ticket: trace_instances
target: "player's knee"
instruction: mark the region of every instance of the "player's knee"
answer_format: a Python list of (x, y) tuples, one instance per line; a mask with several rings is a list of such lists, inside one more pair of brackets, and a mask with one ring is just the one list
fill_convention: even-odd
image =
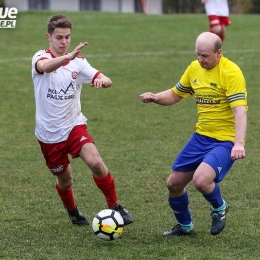
[(171, 192), (169, 193), (178, 193), (183, 190), (183, 186), (181, 185), (179, 185), (181, 184), (175, 181), (177, 180), (170, 178), (167, 181), (166, 185), (167, 189)]
[(67, 190), (71, 188), (73, 184), (73, 180), (70, 178), (69, 178), (65, 180), (60, 180), (58, 181), (59, 185), (59, 187), (63, 190)]
[(103, 171), (104, 165), (104, 164), (101, 158), (99, 157), (95, 157), (97, 158), (93, 158), (91, 162), (88, 165), (92, 171), (93, 172), (97, 174), (98, 176), (99, 174), (99, 173)]
[(208, 186), (208, 182), (207, 179), (204, 178), (204, 176), (200, 176), (198, 177), (198, 176), (193, 179), (193, 183), (195, 187), (198, 191), (202, 192), (202, 193), (206, 191)]
[(212, 32), (218, 35), (222, 35), (224, 32), (222, 27), (220, 26), (215, 26), (211, 29), (212, 31)]

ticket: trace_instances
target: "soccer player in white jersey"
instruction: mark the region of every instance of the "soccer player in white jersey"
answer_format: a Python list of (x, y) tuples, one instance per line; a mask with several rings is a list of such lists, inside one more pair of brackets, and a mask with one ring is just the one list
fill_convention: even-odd
[(212, 32), (216, 34), (221, 38), (222, 42), (224, 41), (226, 33), (226, 27), (232, 24), (229, 18), (229, 11), (228, 0), (201, 0), (201, 1), (205, 6), (205, 10), (208, 17), (209, 22), (210, 32)]
[[(73, 178), (68, 153), (73, 158), (80, 157), (92, 171), (94, 181), (99, 189), (103, 192), (108, 207), (117, 211), (122, 215), (125, 225), (132, 223), (133, 220), (131, 214), (121, 205), (118, 202), (114, 179), (100, 156), (92, 138), (87, 129), (87, 119), (83, 114), (81, 110), (80, 96), (83, 82), (89, 84), (95, 88), (108, 88), (112, 85), (112, 81), (106, 76), (96, 69), (91, 66), (85, 58), (79, 55), (80, 51), (87, 45), (87, 42), (80, 43), (71, 53), (66, 52), (70, 46), (72, 23), (66, 16), (58, 14), (48, 19), (46, 36), (49, 42), (49, 48), (45, 50), (40, 50), (36, 52), (32, 59), (32, 78), (34, 85), (34, 90), (36, 106), (36, 124), (35, 133), (39, 143), (48, 168), (56, 178), (55, 187), (69, 215), (70, 219), (73, 224), (84, 225), (89, 224), (87, 219), (78, 209), (76, 205), (72, 188)], [(89, 203), (88, 199), (85, 203)]]
[(224, 229), (226, 221), (226, 214), (228, 210), (228, 205), (222, 196), (218, 183), (222, 181), (236, 160), (241, 159), (245, 157), (245, 150), (244, 146), (247, 126), (247, 97), (246, 82), (241, 70), (237, 65), (222, 55), (222, 41), (216, 34), (209, 32), (204, 32), (197, 37), (195, 48), (197, 59), (189, 65), (178, 83), (173, 88), (155, 94), (151, 92), (147, 92), (140, 95), (140, 98), (144, 103), (153, 102), (157, 104), (166, 106), (175, 104), (184, 98), (194, 95), (198, 113), (198, 120), (195, 127), (195, 132), (174, 161), (171, 173), (167, 181), (169, 196), (168, 201), (178, 223), (170, 230), (165, 232), (163, 236), (176, 236), (189, 235), (193, 233), (193, 229), (192, 217), (188, 206), (189, 202), (188, 193), (186, 189), (187, 184), (192, 181), (196, 188), (211, 205), (211, 214), (212, 218), (211, 231), (211, 235), (217, 235)]

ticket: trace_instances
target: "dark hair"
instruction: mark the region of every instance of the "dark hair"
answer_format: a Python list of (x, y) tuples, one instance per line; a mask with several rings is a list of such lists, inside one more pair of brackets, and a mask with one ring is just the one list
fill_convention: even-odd
[(50, 18), (49, 19), (47, 25), (47, 30), (49, 34), (51, 34), (53, 33), (55, 28), (68, 28), (72, 29), (72, 22), (65, 16), (60, 14), (56, 14), (58, 15), (55, 15)]

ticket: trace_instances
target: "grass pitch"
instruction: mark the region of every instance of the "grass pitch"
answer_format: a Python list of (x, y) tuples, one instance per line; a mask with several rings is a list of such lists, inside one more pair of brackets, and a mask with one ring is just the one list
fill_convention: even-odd
[[(208, 23), (205, 15), (171, 15), (151, 16), (139, 14), (120, 14), (89, 12), (66, 13), (73, 22), (71, 49), (82, 41), (88, 41), (89, 45), (81, 51), (91, 64), (113, 79), (113, 86), (109, 89), (94, 89), (86, 85), (82, 92), (82, 111), (88, 118), (88, 127), (104, 160), (115, 177), (120, 201), (133, 214), (135, 221), (132, 225), (128, 226), (120, 238), (112, 242), (103, 241), (95, 237), (90, 227), (78, 227), (71, 224), (54, 188), (54, 178), (47, 169), (34, 134), (34, 104), (33, 87), (31, 79), (31, 57), (38, 50), (49, 46), (45, 36), (47, 19), (55, 13), (44, 12), (19, 13), (16, 29), (1, 29), (0, 62), (1, 77), (0, 100), (1, 113), (0, 142), (0, 259), (9, 260), (42, 260), (87, 259), (91, 260), (138, 259), (227, 260), (254, 260), (260, 258), (259, 171), (259, 143), (260, 115), (259, 104), (260, 88), (258, 76), (260, 55), (259, 38), (259, 15), (231, 15), (232, 25), (228, 29), (223, 48), (224, 55), (238, 64), (242, 69), (247, 80), (249, 105), (248, 120), (248, 131), (246, 148), (247, 156), (244, 160), (237, 161), (221, 186), (223, 195), (230, 206), (225, 230), (216, 237), (210, 235), (211, 218), (208, 204), (191, 184), (188, 188), (190, 197), (190, 206), (194, 219), (196, 235), (192, 237), (164, 238), (161, 233), (176, 224), (167, 202), (167, 191), (165, 186), (172, 162), (193, 131), (196, 120), (196, 110), (194, 98), (187, 99), (172, 107), (161, 107), (154, 104), (143, 104), (139, 99), (139, 94), (148, 91), (158, 92), (171, 87), (177, 82), (191, 60), (195, 59), (194, 42), (199, 33), (208, 29)], [(71, 162), (74, 173), (74, 191), (77, 205), (91, 222), (95, 214), (106, 207), (103, 196), (94, 184), (89, 170), (79, 158)]]

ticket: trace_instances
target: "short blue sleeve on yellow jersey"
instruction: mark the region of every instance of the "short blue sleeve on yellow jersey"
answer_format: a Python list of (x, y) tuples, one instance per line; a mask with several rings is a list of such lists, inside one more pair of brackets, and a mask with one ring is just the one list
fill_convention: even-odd
[(197, 60), (192, 62), (188, 67), (177, 84), (172, 89), (176, 94), (182, 97), (188, 97), (194, 94), (197, 107), (198, 117), (198, 121), (194, 130), (199, 134), (211, 137), (221, 141), (234, 141), (235, 137), (235, 120), (232, 108), (242, 105), (247, 106), (247, 97), (246, 82), (242, 72), (236, 64), (222, 56), (218, 65), (210, 70), (203, 69)]

